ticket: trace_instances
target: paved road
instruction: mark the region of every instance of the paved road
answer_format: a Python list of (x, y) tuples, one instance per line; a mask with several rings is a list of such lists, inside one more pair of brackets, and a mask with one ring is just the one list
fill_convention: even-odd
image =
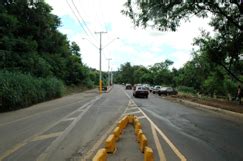
[(98, 137), (101, 134), (121, 115), (128, 103), (128, 98), (124, 93), (120, 95), (119, 88), (114, 88), (111, 92), (100, 97), (99, 96), (97, 91), (93, 90), (82, 93), (69, 96), (59, 99), (39, 104), (29, 108), (13, 112), (0, 114), (0, 161), (32, 161), (36, 160), (41, 161), (47, 160), (54, 161), (58, 160), (59, 161), (69, 160), (79, 158), (82, 154)]
[[(243, 161), (243, 121), (208, 111), (203, 111), (190, 107), (176, 103), (171, 102), (158, 96), (151, 94), (150, 95), (149, 99), (140, 99), (132, 97), (131, 91), (125, 91), (134, 102), (144, 113), (163, 133), (175, 147), (169, 146), (168, 141), (160, 136), (159, 139), (161, 146), (165, 156), (160, 158), (171, 160), (183, 160), (182, 154), (187, 160), (196, 161)], [(177, 149), (180, 153), (176, 156), (175, 152)], [(148, 121), (145, 117), (144, 124)], [(159, 157), (155, 159), (159, 161)], [(141, 113), (136, 115), (141, 115)], [(144, 129), (148, 129), (148, 127)]]
[[(55, 100), (39, 104), (29, 108), (13, 112), (0, 114), (0, 161), (57, 161), (65, 161), (90, 160), (99, 147), (103, 147), (104, 140), (116, 124), (116, 121), (120, 119), (122, 115), (132, 113), (138, 116), (142, 124), (142, 127), (154, 152), (155, 160), (169, 160), (167, 161), (181, 160), (202, 161), (200, 160), (217, 161), (238, 161), (243, 160), (243, 122), (234, 120), (233, 118), (221, 116), (211, 112), (203, 111), (168, 101), (160, 97), (151, 94), (148, 99), (141, 99), (133, 98), (130, 90), (125, 91), (122, 86), (114, 86), (110, 93), (104, 93), (101, 98), (95, 89), (86, 92), (65, 97)], [(109, 154), (108, 161), (118, 161), (120, 160), (133, 161), (143, 160), (143, 155), (138, 149), (138, 145), (135, 140), (133, 131), (133, 127), (129, 124), (118, 144), (118, 151), (114, 154)]]

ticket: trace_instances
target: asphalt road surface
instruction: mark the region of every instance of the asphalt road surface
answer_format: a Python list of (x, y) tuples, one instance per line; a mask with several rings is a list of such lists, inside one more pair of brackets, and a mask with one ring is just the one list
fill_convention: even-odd
[[(149, 145), (154, 151), (155, 160), (169, 161), (180, 160), (203, 161), (243, 161), (243, 121), (233, 118), (208, 111), (204, 111), (191, 107), (168, 101), (156, 95), (150, 94), (148, 99), (138, 98), (133, 98), (131, 90), (124, 90), (123, 86), (115, 85), (109, 93), (105, 93), (100, 97), (97, 90), (92, 90), (43, 103), (18, 111), (0, 114), (0, 161), (64, 161), (91, 160), (98, 148), (103, 147), (104, 140), (114, 128), (117, 122), (123, 115), (132, 114), (138, 116), (142, 124), (142, 128), (148, 139)], [(139, 150), (134, 135), (133, 128), (130, 124), (124, 132), (120, 140), (117, 144), (117, 151), (113, 154), (109, 154), (108, 160), (113, 161), (125, 160), (128, 161), (136, 161), (143, 160), (143, 155)]]

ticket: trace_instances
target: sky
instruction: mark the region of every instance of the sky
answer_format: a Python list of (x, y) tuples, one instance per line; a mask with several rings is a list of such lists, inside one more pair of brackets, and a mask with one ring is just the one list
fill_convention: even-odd
[[(104, 31), (108, 33), (102, 34), (102, 45), (104, 49), (102, 51), (102, 71), (108, 71), (108, 59), (112, 59), (110, 62), (110, 67), (113, 71), (118, 69), (120, 65), (129, 62), (133, 65), (142, 65), (146, 67), (166, 60), (167, 59), (172, 60), (174, 63), (172, 67), (179, 69), (188, 61), (192, 59), (191, 53), (193, 48), (193, 38), (194, 38), (200, 35), (200, 30), (203, 29), (212, 33), (212, 29), (208, 24), (210, 19), (201, 19), (196, 17), (192, 17), (189, 22), (182, 22), (180, 26), (176, 32), (162, 32), (155, 29), (144, 29), (141, 27), (134, 27), (132, 20), (120, 13), (126, 0), (45, 0), (53, 9), (52, 13), (60, 17), (62, 23), (58, 30), (67, 36), (70, 41), (75, 41), (80, 46), (82, 61), (90, 67), (99, 69), (99, 52), (98, 48), (100, 44), (99, 35), (94, 33), (96, 32)], [(79, 10), (75, 12), (75, 7)], [(75, 13), (79, 20), (75, 17)], [(73, 4), (74, 1), (75, 6)]]

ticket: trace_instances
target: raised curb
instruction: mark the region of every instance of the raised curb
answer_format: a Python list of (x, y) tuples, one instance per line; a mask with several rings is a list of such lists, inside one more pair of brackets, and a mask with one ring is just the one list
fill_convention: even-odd
[(234, 117), (238, 117), (242, 119), (243, 119), (243, 114), (227, 110), (218, 108), (211, 106), (201, 104), (186, 100), (181, 99), (177, 99), (177, 98), (175, 99), (179, 102), (181, 102), (185, 104), (192, 105), (192, 106), (201, 110), (208, 110), (218, 112), (225, 114), (230, 115)]
[(104, 93), (108, 93), (112, 90), (113, 86), (109, 86), (109, 88), (105, 91), (104, 92)]

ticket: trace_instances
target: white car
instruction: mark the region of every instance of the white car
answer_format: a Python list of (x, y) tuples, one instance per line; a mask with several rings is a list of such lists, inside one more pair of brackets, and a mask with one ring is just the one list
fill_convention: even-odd
[(161, 86), (157, 86), (159, 85), (155, 86), (154, 87), (152, 91), (153, 94), (159, 93), (157, 92), (163, 87)]

